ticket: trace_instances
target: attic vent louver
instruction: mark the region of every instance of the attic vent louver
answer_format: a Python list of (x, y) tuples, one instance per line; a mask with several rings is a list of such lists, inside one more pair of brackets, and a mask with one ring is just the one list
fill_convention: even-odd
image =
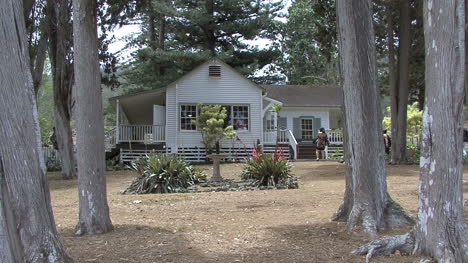
[(213, 65), (209, 66), (209, 76), (212, 77), (220, 77), (221, 75), (221, 66), (217, 65)]

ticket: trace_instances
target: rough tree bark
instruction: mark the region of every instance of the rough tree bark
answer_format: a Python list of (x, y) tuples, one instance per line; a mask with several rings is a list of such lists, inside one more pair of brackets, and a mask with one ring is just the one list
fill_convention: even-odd
[(50, 41), (49, 54), (52, 67), (54, 98), (55, 127), (58, 149), (60, 153), (62, 170), (62, 177), (65, 179), (71, 179), (76, 178), (76, 161), (73, 146), (71, 123), (72, 92), (73, 80), (73, 66), (71, 62), (72, 34), (72, 29), (70, 15), (70, 0), (61, 1), (49, 0), (47, 4), (51, 6), (50, 27)]
[(393, 139), (391, 155), (391, 160), (393, 164), (398, 164), (406, 162), (406, 140), (407, 118), (408, 93), (409, 85), (409, 61), (411, 40), (410, 39), (410, 29), (411, 25), (410, 14), (410, 1), (406, 0), (400, 0), (399, 3), (400, 7), (399, 30), (398, 78), (398, 82), (396, 90), (391, 98), (392, 102), (392, 111), (396, 111), (391, 115), (396, 117), (396, 119), (392, 119), (392, 133)]
[(42, 7), (38, 17), (31, 18), (41, 20), (38, 29), (40, 30), (33, 32), (37, 29), (31, 25), (30, 28), (31, 32), (30, 33), (29, 46), (30, 60), (31, 76), (32, 74), (34, 92), (36, 97), (37, 97), (42, 80), (45, 61), (46, 58), (49, 39), (50, 25), (49, 26), (50, 18), (50, 5), (48, 4)]
[(40, 143), (38, 119), (30, 67), (22, 3), (22, 0), (4, 0), (0, 6), (0, 79), (0, 158), (0, 262), (72, 262), (66, 254), (58, 237), (52, 211), (50, 197)]
[(76, 228), (76, 235), (82, 235), (88, 233), (103, 233), (111, 231), (113, 227), (110, 219), (106, 193), (105, 163), (104, 134), (104, 129), (98, 53), (98, 45), (96, 19), (97, 5), (96, 0), (73, 0), (73, 23), (76, 95), (76, 107), (77, 149), (79, 192), (79, 221)]
[(426, 101), (423, 118), (423, 129), (422, 156), (420, 160), (421, 174), (420, 179), (418, 221), (414, 229), (405, 235), (393, 237), (387, 237), (364, 246), (353, 252), (360, 255), (368, 254), (368, 258), (374, 255), (388, 254), (399, 250), (403, 252), (429, 256), (434, 258), (439, 262), (468, 262), (467, 228), (464, 222), (463, 199), (463, 161), (462, 157), (463, 111), (463, 97), (465, 72), (464, 65), (465, 61), (464, 40), (464, 0), (448, 1), (426, 0), (424, 4), (424, 23), (426, 58)]
[[(393, 6), (394, 0), (388, 0), (386, 8), (387, 24), (388, 51), (388, 61), (389, 79), (389, 83), (391, 106), (391, 133), (392, 137), (397, 136), (397, 120), (397, 112), (398, 105), (397, 100), (398, 89), (397, 82), (396, 57), (394, 36), (395, 28), (393, 14)], [(394, 142), (391, 146), (391, 154), (393, 155), (394, 152), (396, 152), (396, 145)]]
[(358, 0), (354, 1), (340, 0), (337, 3), (338, 31), (340, 56), (340, 66), (346, 113), (345, 123), (347, 134), (346, 148), (347, 148), (346, 161), (349, 165), (344, 203), (339, 209), (334, 219), (347, 221), (348, 229), (361, 225), (369, 235), (375, 236), (377, 232), (389, 227), (411, 223), (410, 219), (399, 205), (393, 201), (387, 192), (385, 163), (384, 156), (384, 146), (382, 142), (382, 131), (379, 90), (377, 84), (377, 73), (375, 57), (375, 50), (374, 31), (372, 23), (372, 9), (370, 0)]

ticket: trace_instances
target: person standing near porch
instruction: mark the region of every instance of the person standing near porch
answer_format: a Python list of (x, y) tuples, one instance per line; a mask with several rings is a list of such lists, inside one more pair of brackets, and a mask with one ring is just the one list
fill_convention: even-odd
[(385, 152), (386, 154), (390, 154), (391, 141), (390, 137), (387, 133), (387, 130), (383, 130), (384, 143), (385, 147)]
[[(319, 161), (321, 159), (326, 159), (325, 154), (325, 147), (329, 144), (328, 137), (326, 133), (324, 128), (320, 128), (316, 139), (315, 141), (316, 143), (316, 155), (317, 159), (315, 160)], [(322, 158), (319, 157), (321, 156)]]

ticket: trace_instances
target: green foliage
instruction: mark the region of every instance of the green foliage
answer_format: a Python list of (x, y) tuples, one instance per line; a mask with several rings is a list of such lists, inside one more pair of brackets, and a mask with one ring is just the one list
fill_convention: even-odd
[(420, 161), (421, 153), (421, 149), (417, 145), (411, 144), (409, 144), (405, 147), (407, 147), (407, 158), (410, 163), (419, 163)]
[(270, 111), (276, 113), (280, 113), (280, 110), (281, 112), (283, 106), (279, 104), (276, 104), (272, 105), (272, 106)]
[[(101, 22), (104, 31), (127, 24), (139, 24), (142, 32), (135, 33), (126, 37), (128, 49), (137, 49), (133, 53), (132, 58), (122, 69), (119, 76), (126, 80), (122, 84), (129, 83), (133, 85), (155, 88), (164, 86), (172, 82), (209, 58), (218, 57), (246, 76), (254, 79), (254, 72), (273, 62), (281, 56), (279, 49), (274, 45), (270, 48), (261, 50), (254, 46), (247, 43), (243, 40), (253, 40), (257, 38), (265, 38), (272, 39), (277, 36), (282, 23), (274, 19), (282, 15), (278, 12), (283, 8), (283, 1), (277, 0), (268, 1), (224, 0), (197, 1), (181, 0), (170, 1), (160, 0), (145, 1), (137, 0), (124, 1), (120, 0), (110, 0), (102, 7)], [(255, 80), (265, 83), (274, 81), (270, 75)]]
[[(422, 130), (422, 119), (423, 111), (418, 109), (418, 104), (419, 103), (415, 102), (412, 104), (407, 106), (407, 138), (410, 139), (419, 138), (420, 135)], [(384, 117), (383, 122), (383, 128), (389, 130), (390, 132), (391, 128), (391, 118), (389, 117)], [(387, 107), (388, 116), (389, 115), (391, 110), (390, 107)]]
[(259, 186), (274, 186), (279, 183), (284, 183), (291, 175), (292, 163), (291, 163), (283, 158), (279, 158), (276, 154), (263, 154), (261, 155), (255, 155), (251, 158), (247, 160), (242, 172), (241, 177), (244, 179), (254, 179), (259, 181)]
[(53, 91), (52, 78), (50, 72), (50, 64), (46, 60), (46, 68), (44, 72), (42, 82), (38, 92), (37, 101), (38, 114), (41, 136), (41, 140), (42, 144), (52, 144), (50, 139), (54, 125), (54, 96)]
[(140, 176), (123, 192), (126, 193), (138, 194), (157, 193), (169, 193), (180, 192), (190, 186), (205, 180), (207, 176), (206, 172), (195, 168), (185, 161), (175, 155), (157, 154), (153, 154), (140, 159), (131, 163), (131, 168), (135, 170)]
[(285, 73), (288, 77), (289, 84), (324, 84), (337, 83), (338, 79), (337, 64), (337, 42), (336, 33), (335, 0), (295, 0), (289, 10), (289, 18), (284, 31), (283, 50), (289, 55), (284, 57), (282, 64)]
[(200, 112), (196, 122), (198, 131), (200, 131), (202, 135), (202, 142), (207, 150), (208, 153), (211, 153), (223, 138), (228, 138), (230, 139), (236, 136), (236, 132), (233, 130), (233, 126), (231, 125), (224, 127), (226, 118), (228, 117), (226, 108), (219, 105), (207, 105), (199, 104), (199, 108)]

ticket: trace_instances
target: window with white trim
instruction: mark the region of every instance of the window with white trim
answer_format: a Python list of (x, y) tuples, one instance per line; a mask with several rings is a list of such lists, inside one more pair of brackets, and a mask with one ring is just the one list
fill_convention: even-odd
[(234, 105), (236, 106), (232, 106), (232, 123), (235, 131), (236, 130), (241, 130), (239, 131), (245, 130), (249, 130), (249, 108), (250, 107), (246, 106)]
[(196, 130), (196, 123), (195, 123), (197, 119), (197, 105), (181, 105), (180, 122), (180, 130)]

